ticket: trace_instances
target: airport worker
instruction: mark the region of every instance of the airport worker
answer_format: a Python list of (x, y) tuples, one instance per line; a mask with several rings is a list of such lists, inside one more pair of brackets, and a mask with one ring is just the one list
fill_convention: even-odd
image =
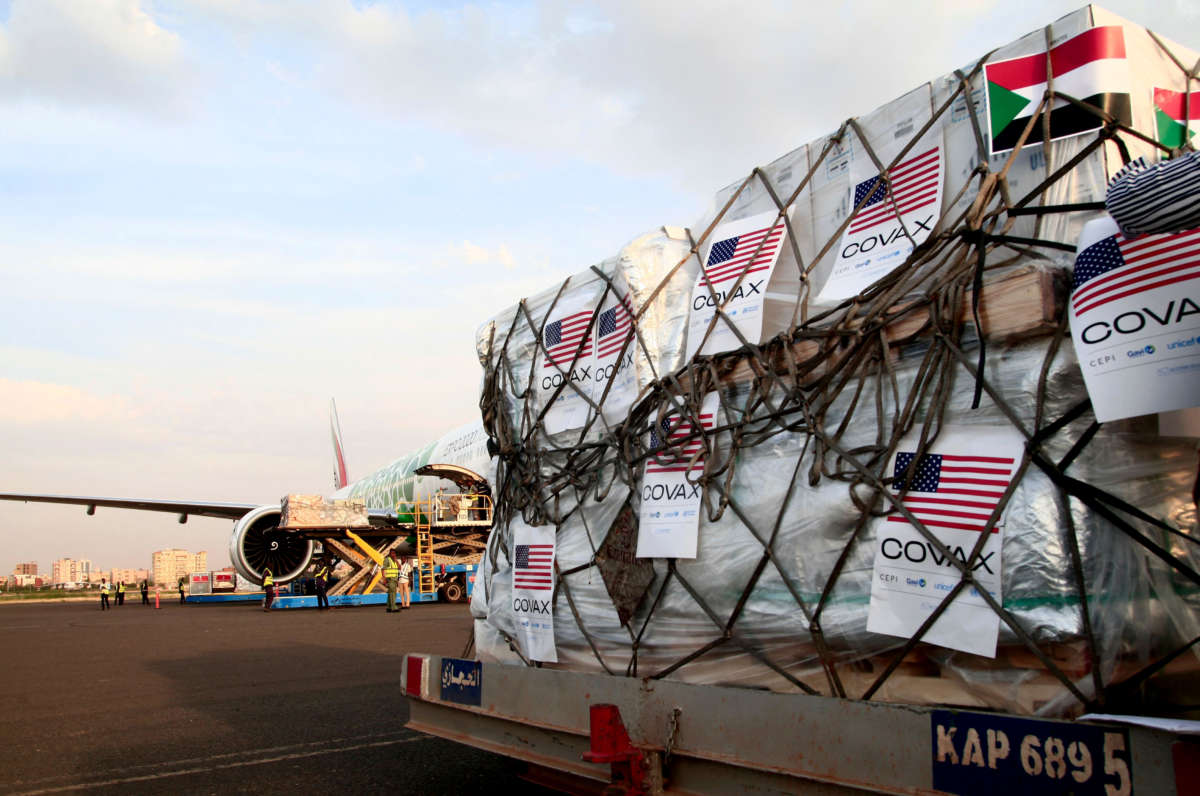
[(123, 606), (124, 602), (125, 586), (123, 580), (117, 582), (117, 605)]
[(148, 606), (150, 603), (148, 597), (148, 582), (144, 579), (140, 585), (140, 590), (141, 594), (142, 604)]
[(318, 607), (320, 610), (329, 609), (329, 604), (327, 594), (327, 586), (330, 573), (330, 568), (328, 560), (323, 559), (316, 573), (314, 583), (316, 592)]
[(178, 587), (180, 605), (185, 603), (185, 596), (184, 592), (185, 578), (181, 577), (178, 581)]
[(270, 569), (266, 568), (263, 573), (264, 603), (263, 611), (270, 611), (273, 602), (275, 598), (275, 587), (273, 575)]
[(443, 511), (445, 499), (445, 492), (444, 488), (439, 487), (434, 496), (434, 519), (435, 523), (441, 521), (443, 517)]
[(491, 493), (490, 486), (485, 482), (476, 485), (476, 504), (480, 509), (473, 518), (477, 520), (481, 520), (490, 522), (492, 514), (490, 504)]
[(400, 570), (400, 566), (395, 557), (394, 553), (389, 551), (384, 559), (383, 568), (383, 575), (386, 581), (388, 598), (387, 605), (387, 612), (397, 612), (396, 603), (396, 594)]
[(410, 579), (413, 569), (413, 567), (410, 559), (405, 559), (400, 567), (398, 575), (402, 605), (402, 609), (408, 609), (410, 606)]
[(109, 610), (109, 593), (110, 587), (106, 579), (102, 577), (100, 589), (101, 605), (101, 610)]

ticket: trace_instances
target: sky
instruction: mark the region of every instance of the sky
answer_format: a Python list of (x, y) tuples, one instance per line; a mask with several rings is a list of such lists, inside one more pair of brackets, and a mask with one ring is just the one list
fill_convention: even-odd
[[(1073, 2), (707, 2), (703, 0), (514, 3), (216, 0), (0, 0), (0, 364), (0, 491), (124, 497), (276, 503), (287, 492), (327, 493), (333, 488), (328, 404), (336, 398), (351, 478), (360, 477), (478, 415), (479, 364), (474, 352), (475, 329), (500, 310), (618, 252), (627, 241), (661, 224), (691, 225), (721, 187), (815, 137), (1080, 6)], [(197, 517), (180, 526), (173, 515), (0, 502), (0, 575), (31, 559), (47, 573), (54, 558), (89, 558), (97, 568), (148, 567), (155, 549), (207, 550), (213, 569), (227, 564), (231, 522)], [(1200, 5), (1190, 0), (1113, 0), (1106, 8), (1195, 48)]]

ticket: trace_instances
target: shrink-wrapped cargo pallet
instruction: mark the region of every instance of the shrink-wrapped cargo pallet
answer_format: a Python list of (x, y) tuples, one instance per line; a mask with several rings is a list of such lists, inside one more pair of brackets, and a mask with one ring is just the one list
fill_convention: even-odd
[(292, 529), (355, 528), (369, 528), (370, 524), (365, 502), (361, 498), (345, 499), (327, 499), (320, 495), (289, 494), (282, 499), (280, 527)]
[[(1162, 434), (1154, 414), (1098, 423), (1075, 352), (1086, 304), (1068, 305), (1076, 238), (1101, 211), (1107, 182), (1134, 155), (1156, 160), (1189, 138), (1168, 125), (1176, 97), (1194, 98), (1196, 53), (1090, 6), (844, 125), (718, 192), (712, 209), (689, 229), (664, 227), (639, 237), (612, 258), (496, 316), (479, 329), (485, 425), (499, 451), (496, 522), (472, 602), (477, 650), (482, 658), (637, 676), (1061, 715), (1101, 704), (1171, 712), (1197, 683), (1198, 592), (1194, 438)], [(1193, 372), (1134, 361), (1129, 379), (1168, 379), (1185, 393), (1166, 408), (1200, 405)], [(1185, 304), (1200, 284), (1184, 257), (1173, 334), (1195, 323)]]

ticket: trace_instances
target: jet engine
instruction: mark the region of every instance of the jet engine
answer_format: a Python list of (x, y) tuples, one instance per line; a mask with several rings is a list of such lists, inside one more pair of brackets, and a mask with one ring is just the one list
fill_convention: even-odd
[(287, 582), (300, 576), (309, 565), (313, 554), (314, 544), (312, 540), (278, 528), (281, 512), (280, 505), (265, 505), (252, 510), (236, 521), (230, 543), (230, 559), (238, 574), (256, 583), (262, 584), (264, 570), (269, 567), (277, 583)]

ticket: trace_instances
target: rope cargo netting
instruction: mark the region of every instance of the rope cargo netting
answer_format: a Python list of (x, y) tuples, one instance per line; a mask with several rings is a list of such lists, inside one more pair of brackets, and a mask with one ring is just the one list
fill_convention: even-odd
[[(632, 353), (647, 375), (628, 411), (605, 412), (613, 381), (598, 395), (568, 377), (579, 356), (555, 366), (564, 377), (548, 397), (537, 394), (533, 362), (554, 362), (547, 345), (546, 321), (583, 276), (563, 281), (543, 307), (522, 300), (510, 317), (481, 331), (482, 419), (498, 454), (495, 524), (483, 570), (491, 580), (511, 558), (512, 527), (519, 524), (578, 529), (584, 553), (555, 559), (555, 632), (576, 634), (582, 644), (566, 651), (562, 665), (642, 678), (680, 677), (865, 699), (962, 703), (959, 691), (912, 695), (914, 681), (954, 680), (983, 705), (1059, 716), (1097, 707), (1163, 709), (1151, 679), (1194, 658), (1200, 638), (1194, 443), (1155, 435), (1152, 417), (1097, 423), (1070, 347), (1066, 301), (1074, 243), (1046, 230), (1049, 218), (1095, 218), (1103, 201), (1056, 201), (1056, 190), (1097, 157), (1129, 163), (1132, 150), (1164, 150), (1153, 137), (1096, 106), (1057, 90), (1048, 67), (1046, 92), (1005, 159), (990, 156), (978, 88), (986, 56), (957, 81), (886, 162), (857, 119), (849, 120), (785, 180), (759, 167), (729, 191), (701, 232), (684, 231), (678, 260), (636, 291), (616, 277), (618, 267), (593, 267), (589, 325), (612, 297), (633, 316), (618, 359)], [(898, 266), (854, 297), (832, 305), (814, 300), (815, 271), (869, 201), (864, 195), (810, 257), (804, 258), (794, 226), (812, 182), (848, 144), (869, 157), (900, 223), (904, 224), (890, 174), (913, 156), (924, 135), (965, 107), (976, 147), (973, 169), (959, 191), (944, 200), (930, 235)], [(724, 310), (749, 270), (721, 294), (705, 279), (715, 312), (704, 339), (722, 324), (736, 335), (740, 348), (672, 360), (650, 336), (679, 336), (680, 327), (654, 332), (663, 292), (703, 272), (702, 250), (750, 192), (765, 198), (787, 235), (791, 319), (762, 343), (747, 338)], [(1025, 445), (1013, 477), (971, 550), (951, 550), (904, 501), (913, 480), (904, 469), (887, 470), (905, 440), (916, 440), (912, 469), (950, 426), (986, 422), (1015, 428)], [(901, 515), (958, 577), (909, 639), (862, 633), (873, 525), (889, 515)], [(638, 531), (639, 485), (650, 463), (680, 467), (701, 495), (700, 559), (636, 558), (629, 552)], [(962, 593), (971, 591), (999, 617), (1002, 653), (995, 660), (926, 643), (926, 634)], [(1007, 510), (1009, 535), (1037, 552), (1009, 563), (1006, 543), (1004, 596), (999, 600), (977, 583), (987, 537)], [(1096, 118), (1100, 128), (1063, 148), (1052, 141), (1048, 109), (1058, 100)], [(576, 396), (587, 414), (578, 428), (548, 432), (546, 414), (562, 395)], [(1018, 193), (1009, 170), (1033, 147), (1044, 161), (1044, 179)], [(1035, 312), (1001, 312), (1006, 289), (1035, 289)], [(1191, 92), (1200, 71), (1153, 37)], [(533, 666), (506, 629), (496, 628), (518, 657)], [(1032, 701), (1015, 693), (1033, 683), (1042, 688)], [(1043, 585), (1026, 593), (1018, 581), (1024, 576)]]

